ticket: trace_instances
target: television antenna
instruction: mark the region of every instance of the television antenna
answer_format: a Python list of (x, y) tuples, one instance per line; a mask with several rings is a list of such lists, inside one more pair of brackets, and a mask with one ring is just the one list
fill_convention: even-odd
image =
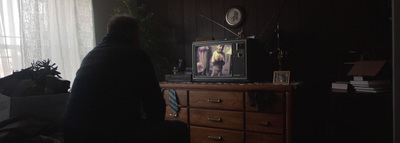
[(231, 33), (237, 37), (237, 39), (241, 39), (243, 37), (242, 32), (243, 34), (243, 29), (240, 30), (237, 34), (228, 28), (219, 23), (204, 15), (198, 12), (196, 12), (197, 14), (201, 16), (201, 18), (204, 18), (223, 28)]

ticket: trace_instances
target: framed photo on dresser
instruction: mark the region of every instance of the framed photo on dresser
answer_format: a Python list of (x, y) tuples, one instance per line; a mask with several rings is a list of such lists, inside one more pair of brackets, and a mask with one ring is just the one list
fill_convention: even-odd
[(274, 71), (273, 78), (273, 84), (280, 85), (288, 85), (290, 82), (290, 71)]

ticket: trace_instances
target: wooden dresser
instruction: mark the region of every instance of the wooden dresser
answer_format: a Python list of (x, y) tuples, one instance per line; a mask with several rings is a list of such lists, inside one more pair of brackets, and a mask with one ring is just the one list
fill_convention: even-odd
[[(220, 84), (198, 83), (160, 83), (161, 88), (168, 89), (174, 89), (180, 106), (179, 112), (175, 114), (167, 107), (166, 120), (180, 120), (188, 124), (190, 128), (190, 137), (191, 143), (215, 142), (236, 143), (291, 143), (291, 102), (294, 89), (292, 85), (273, 85), (269, 83), (257, 84)], [(164, 90), (164, 97), (168, 107), (169, 103), (168, 98), (169, 94), (169, 90)]]

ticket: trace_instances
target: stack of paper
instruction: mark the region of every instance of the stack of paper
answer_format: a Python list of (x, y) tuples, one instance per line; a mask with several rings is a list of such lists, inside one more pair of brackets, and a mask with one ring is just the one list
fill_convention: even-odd
[(386, 92), (390, 92), (392, 88), (392, 84), (391, 80), (372, 80), (368, 81), (362, 80), (353, 80), (349, 82), (354, 88), (356, 92), (364, 92), (375, 93)]
[(336, 81), (338, 82), (333, 82), (332, 85), (332, 92), (347, 92), (349, 88), (349, 82), (341, 81)]

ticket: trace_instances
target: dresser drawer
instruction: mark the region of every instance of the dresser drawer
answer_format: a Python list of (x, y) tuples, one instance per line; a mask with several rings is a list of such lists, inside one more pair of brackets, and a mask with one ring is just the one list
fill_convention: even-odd
[(191, 126), (190, 129), (190, 142), (193, 143), (243, 143), (244, 141), (244, 134), (242, 131), (238, 131), (219, 129), (207, 128), (203, 127)]
[[(246, 101), (246, 111), (253, 111), (271, 113), (283, 113), (285, 108), (285, 98), (284, 93), (280, 92), (274, 92), (276, 93), (270, 92), (271, 93), (266, 92), (262, 93), (263, 92), (259, 93), (258, 92), (257, 99), (254, 94), (253, 96), (254, 92), (246, 92), (246, 97), (245, 95)], [(257, 102), (261, 102), (261, 103), (263, 106), (263, 110), (260, 111), (256, 106)], [(272, 96), (270, 97), (262, 97), (264, 96)]]
[(283, 143), (284, 139), (283, 135), (267, 134), (260, 133), (246, 132), (246, 143)]
[(190, 117), (189, 117), (191, 125), (195, 125), (213, 127), (219, 128), (234, 129), (243, 130), (244, 128), (244, 117), (243, 112), (235, 111), (230, 111), (212, 110), (202, 109), (190, 108)]
[(218, 109), (239, 110), (243, 110), (244, 105), (243, 92), (239, 92), (219, 91), (191, 91), (193, 90), (189, 91), (189, 103), (190, 107), (194, 107), (209, 108)]
[(165, 119), (168, 120), (179, 120), (187, 124), (188, 124), (188, 109), (186, 108), (180, 108), (178, 112), (179, 113), (173, 113), (170, 107), (168, 106), (166, 106), (166, 110)]
[(260, 113), (246, 112), (246, 130), (249, 131), (256, 131), (270, 133), (280, 133), (282, 134), (284, 130), (284, 119), (282, 114), (274, 114)]
[[(179, 105), (185, 107), (189, 106), (188, 105), (188, 101), (187, 101), (188, 99), (187, 94), (187, 90), (175, 90), (176, 92), (177, 100)], [(165, 89), (163, 93), (164, 98), (167, 106), (168, 104), (169, 106), (169, 90), (167, 89)]]

